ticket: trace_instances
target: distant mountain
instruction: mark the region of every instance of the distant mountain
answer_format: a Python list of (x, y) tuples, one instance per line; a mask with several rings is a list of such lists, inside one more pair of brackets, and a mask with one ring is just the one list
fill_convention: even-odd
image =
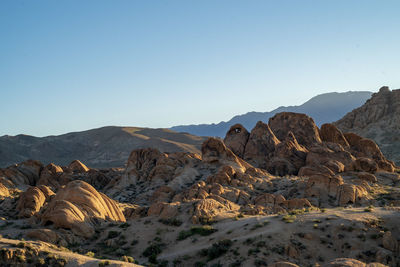
[(39, 160), (46, 164), (52, 162), (61, 165), (69, 164), (72, 160), (76, 159), (80, 160), (90, 167), (100, 168), (107, 167), (118, 167), (123, 166), (128, 158), (131, 151), (135, 149), (150, 147), (156, 148), (163, 152), (173, 152), (182, 151), (200, 153), (200, 147), (205, 138), (191, 135), (186, 133), (178, 133), (168, 129), (159, 129), (128, 127), (118, 127), (110, 126), (86, 131), (69, 133), (57, 136), (50, 136), (41, 138), (27, 135), (7, 136), (0, 137), (0, 167), (4, 167), (29, 159)]
[(400, 166), (400, 89), (392, 90), (385, 86), (380, 89), (378, 93), (373, 94), (371, 98), (365, 104), (349, 113), (335, 123), (336, 126), (345, 132), (354, 132), (364, 137), (372, 139), (379, 145), (384, 155), (395, 162)]
[(185, 132), (200, 136), (215, 136), (224, 137), (226, 133), (233, 124), (239, 123), (249, 130), (253, 128), (258, 121), (268, 122), (269, 118), (280, 112), (289, 112), (304, 113), (312, 117), (318, 126), (324, 123), (332, 122), (342, 118), (345, 114), (362, 105), (371, 97), (372, 92), (366, 91), (348, 91), (350, 92), (339, 93), (335, 92), (318, 95), (312, 98), (300, 106), (283, 106), (269, 112), (251, 112), (233, 117), (232, 119), (226, 122), (221, 122), (217, 124), (184, 125), (171, 127), (171, 130), (178, 132)]

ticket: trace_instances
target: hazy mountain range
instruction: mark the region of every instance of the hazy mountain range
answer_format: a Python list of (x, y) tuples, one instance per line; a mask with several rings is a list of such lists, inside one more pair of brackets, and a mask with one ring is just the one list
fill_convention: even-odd
[(224, 137), (226, 133), (233, 124), (239, 123), (243, 125), (246, 129), (251, 130), (258, 121), (268, 122), (269, 118), (280, 112), (289, 112), (304, 113), (312, 117), (318, 126), (324, 123), (336, 121), (340, 119), (346, 114), (354, 109), (359, 107), (365, 103), (371, 96), (373, 92), (365, 91), (348, 91), (350, 92), (339, 93), (335, 92), (322, 94), (315, 96), (303, 104), (298, 106), (283, 106), (269, 112), (250, 112), (240, 115), (234, 117), (228, 121), (215, 124), (185, 125), (173, 127), (170, 129), (178, 132), (185, 132), (200, 136), (215, 136)]

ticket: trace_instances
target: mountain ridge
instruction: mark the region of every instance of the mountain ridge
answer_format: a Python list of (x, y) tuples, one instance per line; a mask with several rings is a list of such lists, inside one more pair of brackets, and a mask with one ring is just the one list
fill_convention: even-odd
[[(185, 132), (196, 135), (203, 136), (214, 136), (223, 137), (231, 125), (239, 123), (243, 125), (246, 129), (252, 129), (258, 121), (268, 122), (268, 119), (278, 113), (283, 112), (293, 112), (304, 113), (314, 118), (315, 122), (319, 126), (324, 123), (333, 122), (343, 117), (348, 112), (364, 104), (366, 100), (370, 98), (373, 92), (365, 91), (349, 91), (342, 93), (334, 92), (321, 94), (314, 97), (302, 104), (297, 106), (281, 106), (269, 112), (260, 112), (254, 111), (232, 117), (230, 120), (217, 123), (207, 124), (178, 125), (170, 128), (171, 129), (178, 132)], [(332, 102), (337, 104), (331, 105)]]

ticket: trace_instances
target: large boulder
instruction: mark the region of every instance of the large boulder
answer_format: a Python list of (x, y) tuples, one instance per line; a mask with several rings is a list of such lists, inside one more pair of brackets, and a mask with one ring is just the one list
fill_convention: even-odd
[(203, 162), (215, 164), (227, 165), (231, 165), (234, 169), (240, 169), (243, 173), (247, 168), (251, 167), (251, 165), (238, 157), (228, 148), (225, 145), (221, 139), (215, 138), (208, 138), (202, 145), (201, 152), (202, 150), (202, 158)]
[(69, 170), (73, 171), (71, 172), (76, 172), (81, 173), (88, 172), (90, 169), (80, 161), (78, 160), (73, 160), (68, 166)]
[(26, 191), (21, 194), (17, 205), (17, 209), (19, 212), (19, 216), (28, 218), (34, 215), (39, 212), (44, 203), (54, 194), (47, 186), (41, 186), (37, 187), (33, 186)]
[(274, 156), (267, 164), (267, 170), (273, 174), (282, 176), (287, 174), (292, 175), (298, 175), (299, 169), (305, 165), (305, 162), (308, 151), (306, 148), (299, 144), (296, 138), (292, 132), (288, 132), (287, 136), (284, 141), (278, 144), (277, 145), (274, 152)]
[(70, 229), (77, 235), (88, 237), (92, 236), (94, 233), (94, 223), (100, 219), (102, 220), (118, 222), (125, 222), (125, 218), (117, 203), (100, 192), (97, 192), (95, 188), (85, 182), (78, 180), (69, 183), (58, 191), (56, 196), (51, 201), (41, 216), (41, 220), (44, 225), (49, 224), (53, 224), (57, 227)]
[(242, 158), (243, 158), (245, 152), (245, 148), (248, 141), (250, 135), (248, 131), (240, 124), (234, 124), (229, 130), (226, 134), (224, 141), (225, 145), (234, 153), (238, 156)]
[(327, 142), (331, 142), (339, 144), (344, 147), (347, 148), (349, 147), (349, 144), (346, 139), (342, 132), (335, 126), (332, 124), (328, 123), (321, 125), (320, 134), (321, 140)]
[(66, 184), (70, 181), (70, 176), (64, 174), (64, 171), (62, 167), (52, 163), (50, 163), (41, 171), (40, 178), (37, 183), (37, 185), (42, 185), (49, 186), (52, 190), (56, 190), (60, 187)]
[(320, 144), (321, 140), (318, 128), (312, 118), (304, 114), (298, 113), (287, 112), (283, 112), (275, 115), (274, 117), (270, 118), (268, 124), (272, 131), (279, 140), (284, 140), (290, 130), (297, 139), (300, 144), (308, 148), (316, 144)]
[(252, 130), (245, 148), (244, 155), (244, 159), (255, 166), (266, 169), (266, 164), (271, 155), (275, 150), (276, 147), (280, 142), (273, 133), (268, 125), (260, 121), (256, 125)]

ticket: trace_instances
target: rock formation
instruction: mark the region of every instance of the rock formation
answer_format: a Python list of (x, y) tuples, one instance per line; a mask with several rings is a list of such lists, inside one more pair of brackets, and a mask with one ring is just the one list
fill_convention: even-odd
[(93, 236), (94, 232), (93, 224), (95, 219), (100, 219), (109, 221), (124, 222), (125, 218), (117, 203), (102, 193), (97, 192), (93, 187), (85, 182), (77, 180), (69, 183), (64, 187), (58, 191), (55, 197), (51, 201), (41, 216), (42, 223), (45, 225), (52, 222), (56, 227), (67, 228), (71, 229), (75, 234), (87, 237)]
[(380, 89), (378, 93), (373, 94), (371, 98), (362, 106), (348, 113), (341, 119), (334, 123), (336, 126), (344, 132), (353, 132), (361, 136), (374, 140), (382, 150), (384, 155), (389, 159), (394, 161), (400, 164), (400, 89), (391, 91), (388, 87), (385, 86)]

